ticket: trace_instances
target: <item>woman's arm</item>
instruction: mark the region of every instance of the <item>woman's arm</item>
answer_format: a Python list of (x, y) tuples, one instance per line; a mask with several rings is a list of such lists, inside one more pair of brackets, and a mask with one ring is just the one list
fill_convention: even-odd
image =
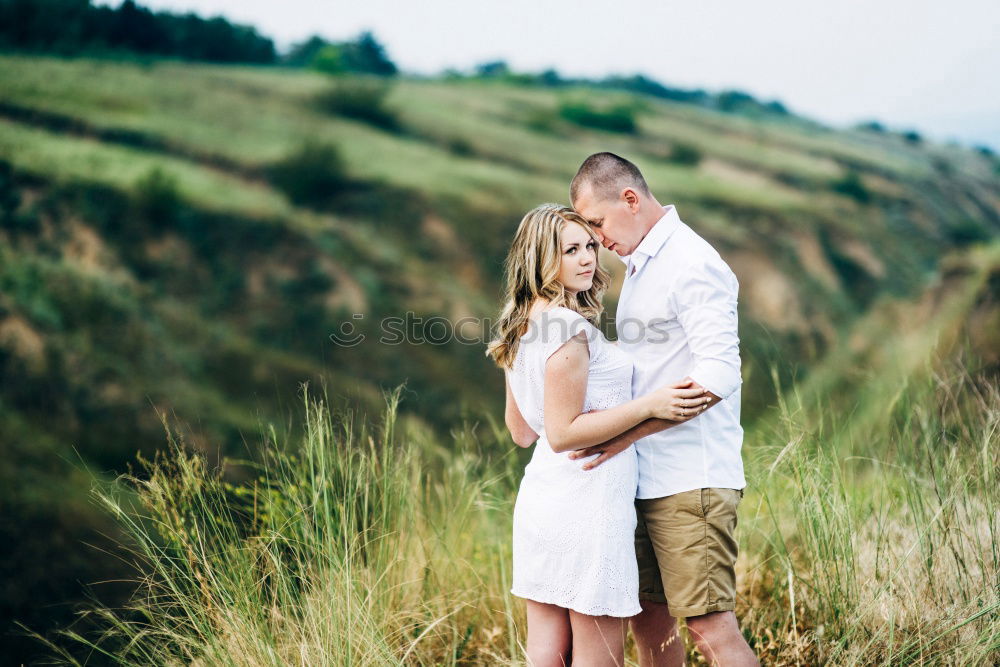
[(527, 423), (520, 411), (514, 399), (508, 378), (505, 373), (506, 396), (505, 421), (514, 442), (521, 447), (528, 447), (538, 439), (538, 435)]
[[(602, 443), (651, 418), (657, 418), (684, 421), (698, 412), (694, 409), (705, 403), (700, 390), (665, 387), (644, 396), (602, 411), (582, 413), (588, 380), (589, 350), (584, 332), (570, 339), (548, 358), (545, 367), (544, 416), (547, 439), (553, 451), (561, 453)], [(681, 415), (681, 410), (693, 412), (690, 416)]]
[(575, 460), (589, 457), (597, 454), (597, 458), (587, 462), (581, 469), (590, 470), (623, 451), (639, 439), (670, 428), (684, 422), (653, 418), (645, 421), (606, 442), (575, 450), (569, 454), (569, 458)]
[[(638, 440), (647, 436), (665, 430), (684, 422), (654, 418), (645, 421), (606, 442), (573, 451), (569, 454), (569, 458), (575, 460), (589, 457), (597, 454), (598, 458), (589, 461), (583, 466), (582, 470), (589, 470), (600, 465), (610, 458), (623, 451)], [(694, 387), (703, 392), (701, 398), (704, 402), (699, 408), (695, 408), (696, 412), (688, 418), (693, 418), (718, 403), (721, 399), (714, 394), (706, 390), (688, 377), (672, 386), (678, 388)]]

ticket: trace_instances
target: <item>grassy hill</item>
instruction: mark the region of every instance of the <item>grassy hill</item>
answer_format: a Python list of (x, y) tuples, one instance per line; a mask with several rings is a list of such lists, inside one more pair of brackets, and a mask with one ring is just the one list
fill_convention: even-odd
[[(0, 55), (0, 445), (0, 498), (7, 517), (0, 528), (11, 582), (2, 613), (38, 627), (67, 619), (70, 609), (40, 610), (39, 600), (65, 600), (84, 582), (119, 575), (122, 567), (79, 553), (79, 539), (116, 530), (86, 498), (89, 482), (81, 464), (106, 477), (165, 444), (160, 413), (176, 421), (185, 440), (213, 458), (242, 455), (257, 442), (261, 421), (276, 423), (291, 439), (304, 433), (293, 413), (299, 382), (326, 383), (338, 404), (377, 412), (385, 389), (407, 382), (400, 407), (403, 420), (442, 435), (466, 420), (499, 413), (501, 377), (483, 358), (483, 344), (385, 344), (384, 318), (488, 318), (496, 314), (502, 257), (522, 213), (542, 201), (566, 201), (569, 180), (588, 153), (609, 149), (636, 160), (660, 200), (677, 204), (681, 217), (718, 248), (740, 279), (746, 422), (764, 434), (775, 425), (778, 388), (795, 387), (807, 400), (846, 410), (863, 403), (877, 422), (886, 391), (925, 371), (925, 363), (967, 340), (980, 369), (997, 369), (1000, 211), (1000, 168), (995, 157), (887, 132), (832, 130), (792, 116), (728, 114), (636, 95), (583, 88), (550, 88), (477, 80), (400, 80), (387, 89), (377, 82), (270, 67), (212, 66), (163, 61), (147, 64)], [(355, 347), (338, 346), (329, 338), (348, 322), (367, 338)], [(613, 132), (594, 126), (615, 113), (633, 121)], [(54, 564), (46, 562), (56, 545), (75, 554)], [(474, 323), (464, 330), (469, 341), (486, 335)]]

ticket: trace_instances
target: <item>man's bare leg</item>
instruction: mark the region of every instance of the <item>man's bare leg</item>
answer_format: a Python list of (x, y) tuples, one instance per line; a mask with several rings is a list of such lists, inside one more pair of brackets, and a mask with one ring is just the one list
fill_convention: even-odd
[(678, 631), (676, 620), (668, 612), (668, 606), (664, 603), (640, 600), (643, 611), (631, 619), (631, 626), (635, 639), (641, 667), (682, 667), (684, 660), (684, 646)]
[(686, 619), (688, 629), (699, 650), (709, 664), (727, 667), (759, 667), (759, 662), (742, 635), (734, 612), (729, 611), (711, 613)]

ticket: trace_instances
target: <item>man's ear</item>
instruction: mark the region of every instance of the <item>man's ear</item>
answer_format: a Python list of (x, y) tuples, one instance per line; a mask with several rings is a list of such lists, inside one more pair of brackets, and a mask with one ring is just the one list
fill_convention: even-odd
[(621, 198), (629, 208), (634, 215), (638, 210), (640, 201), (637, 193), (631, 188), (628, 187), (622, 190)]

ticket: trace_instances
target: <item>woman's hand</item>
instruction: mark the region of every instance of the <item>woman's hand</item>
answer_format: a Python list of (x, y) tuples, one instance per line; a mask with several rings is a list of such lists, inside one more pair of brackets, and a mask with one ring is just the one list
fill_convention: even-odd
[(702, 413), (709, 405), (711, 398), (703, 388), (697, 385), (689, 378), (661, 388), (647, 395), (650, 402), (650, 417), (680, 422), (686, 421)]

